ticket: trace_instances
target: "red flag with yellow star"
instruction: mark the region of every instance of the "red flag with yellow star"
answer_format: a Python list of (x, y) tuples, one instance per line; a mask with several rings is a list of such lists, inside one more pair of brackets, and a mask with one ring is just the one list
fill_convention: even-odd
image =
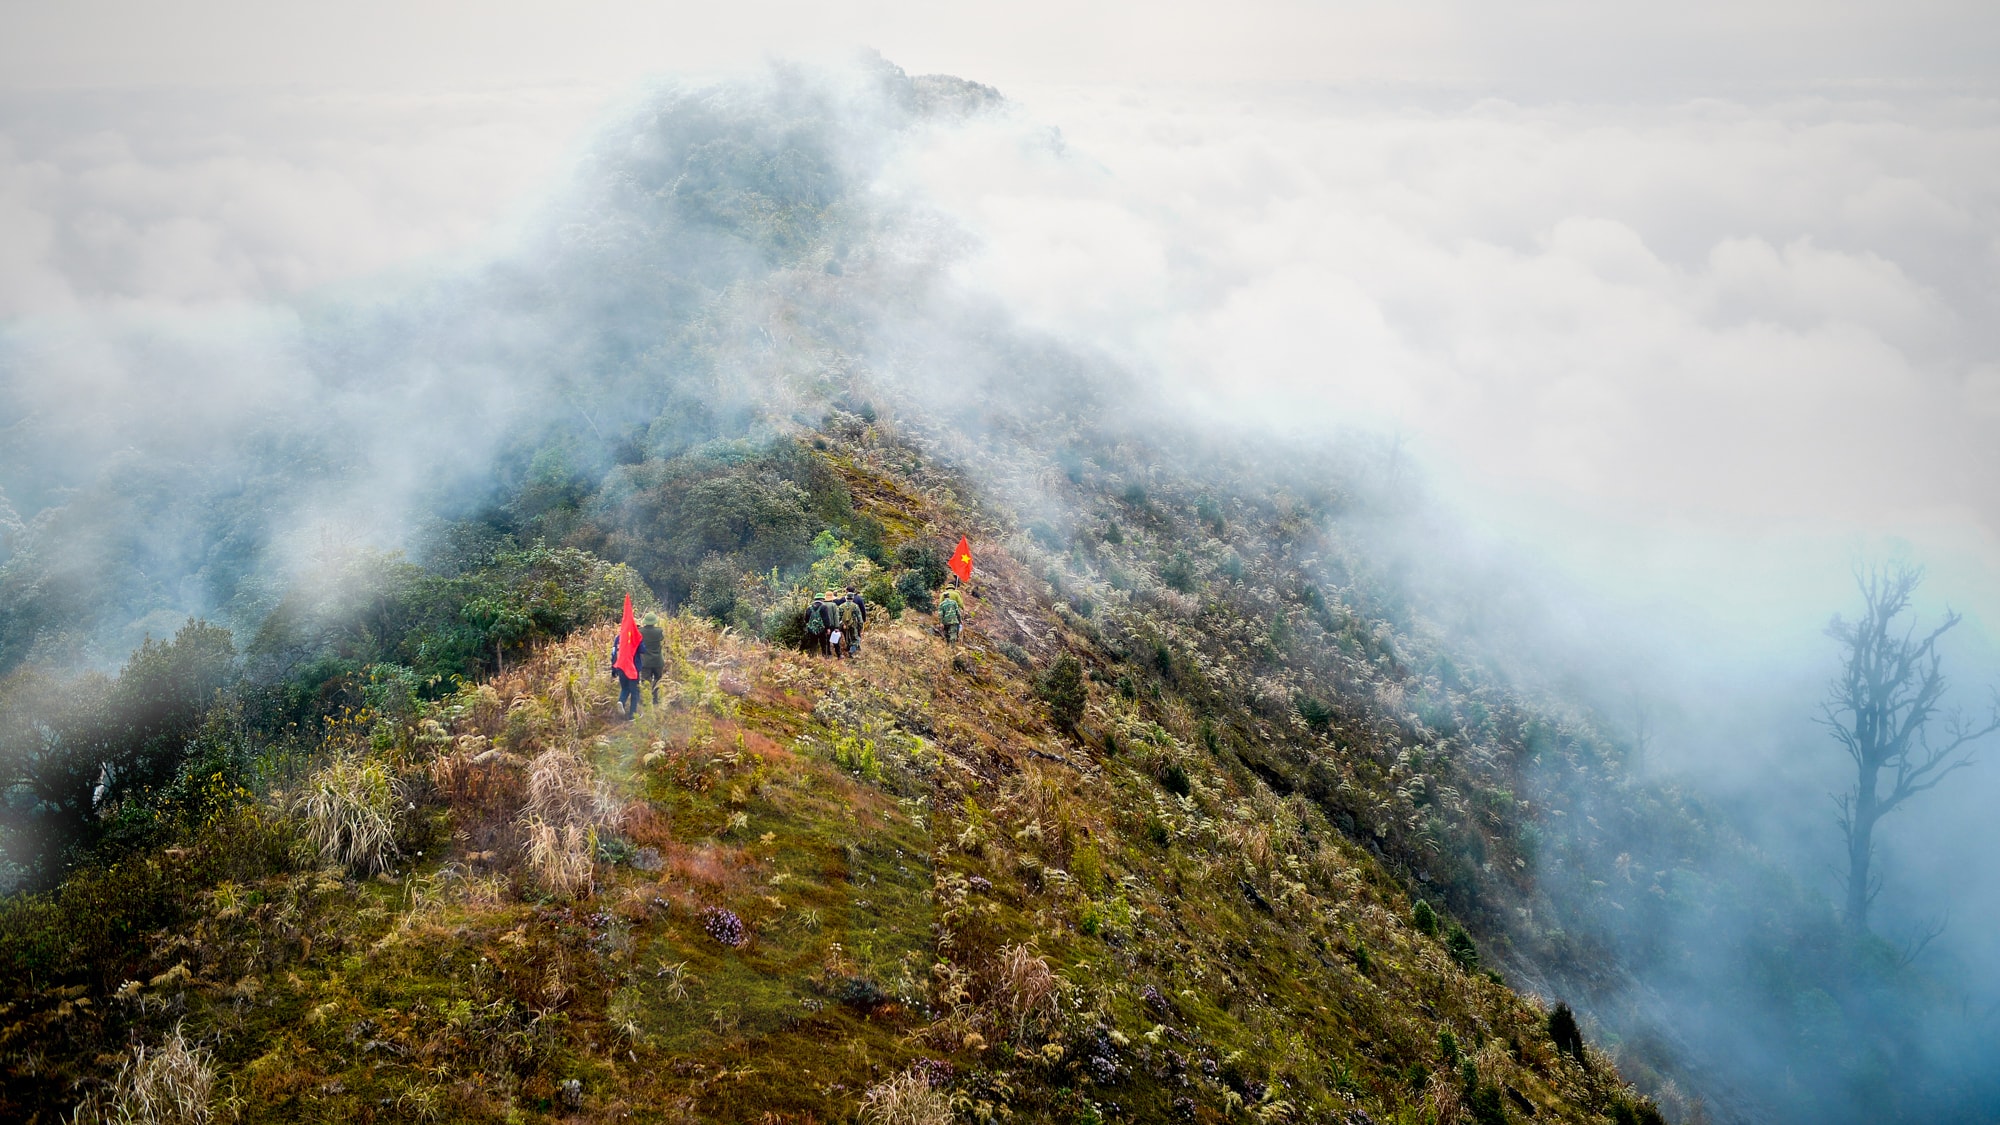
[(963, 534), (947, 565), (962, 583), (970, 580), (974, 564), (968, 540)]

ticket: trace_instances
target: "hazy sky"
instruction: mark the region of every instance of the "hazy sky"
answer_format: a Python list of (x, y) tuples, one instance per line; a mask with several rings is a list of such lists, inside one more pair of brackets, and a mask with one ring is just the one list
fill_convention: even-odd
[(558, 179), (583, 131), (651, 74), (724, 70), (872, 45), (911, 72), (946, 71), (998, 85), (1020, 105), (1011, 117), (914, 147), (881, 185), (947, 210), (984, 242), (960, 276), (1037, 324), (1119, 353), (1219, 418), (1307, 431), (1359, 420), (1400, 431), (1472, 518), (1549, 548), (1581, 577), (1668, 615), (1691, 603), (1787, 651), (1844, 597), (1848, 561), (1908, 544), (1954, 601), (2000, 623), (2000, 289), (2000, 19), (1981, 3), (1685, 3), (809, 4), (93, 2), (0, 5), (0, 317), (39, 326), (93, 317), (166, 317), (286, 296), (488, 247)]
[(1029, 0), (1006, 3), (744, 2), (726, 5), (615, 0), (527, 3), (516, 0), (364, 0), (336, 5), (290, 0), (186, 0), (173, 4), (94, 0), (49, 4), (10, 0), (0, 8), (0, 81), (15, 88), (284, 84), (433, 88), (575, 81), (621, 83), (655, 69), (732, 68), (772, 52), (793, 54), (868, 43), (914, 71), (948, 71), (1002, 83), (1236, 80), (1497, 83), (1579, 98), (1644, 90), (1689, 93), (1767, 82), (1887, 83), (1989, 80), (1999, 40), (1992, 5), (1972, 0), (1684, 0), (1674, 4), (1581, 0), (1429, 0), (1088, 3)]

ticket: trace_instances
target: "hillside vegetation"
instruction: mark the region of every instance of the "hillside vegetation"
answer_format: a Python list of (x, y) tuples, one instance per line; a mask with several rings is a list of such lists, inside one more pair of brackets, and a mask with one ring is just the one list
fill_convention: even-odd
[[(669, 619), (664, 692), (629, 724), (616, 719), (607, 625), (585, 625), (450, 693), (345, 712), (258, 773), (272, 788), (209, 794), (164, 842), (8, 907), (0, 941), (15, 986), (3, 1011), (9, 1117), (50, 1120), (74, 1103), (113, 1116), (164, 1085), (236, 1120), (644, 1119), (722, 1121), (1173, 1120), (1593, 1120), (1650, 1113), (1594, 1049), (1550, 1039), (1549, 1013), (1490, 975), (1445, 903), (1421, 905), (1331, 803), (1347, 774), (1372, 781), (1394, 732), (1313, 704), (1268, 718), (1235, 709), (1200, 666), (1227, 649), (1181, 643), (1164, 627), (1130, 660), (1105, 633), (1145, 619), (1130, 593), (1108, 588), (1087, 616), (1079, 582), (1051, 583), (1001, 544), (982, 540), (966, 643), (948, 648), (920, 613), (879, 610), (857, 660), (839, 663), (748, 637), (690, 611)], [(909, 482), (868, 468), (866, 439), (853, 457), (817, 454), (885, 527), (943, 526), (977, 517), (937, 505), (891, 509)], [(1328, 777), (1326, 794), (1307, 796), (1240, 741), (1251, 730)], [(867, 581), (898, 568), (822, 538), (814, 579)], [(1062, 669), (1081, 691), (1058, 709)]]

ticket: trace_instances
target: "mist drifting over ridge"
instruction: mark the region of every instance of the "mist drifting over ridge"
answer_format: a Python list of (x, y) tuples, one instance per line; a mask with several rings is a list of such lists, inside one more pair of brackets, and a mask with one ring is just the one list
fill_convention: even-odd
[[(597, 134), (572, 187), (514, 248), (475, 268), (397, 280), (387, 294), (334, 292), (217, 316), (58, 325), (22, 316), (8, 326), (5, 489), (18, 518), (0, 559), (49, 508), (98, 506), (114, 540), (48, 538), (85, 573), (144, 572), (150, 584), (99, 635), (98, 663), (195, 612), (249, 627), (269, 602), (262, 576), (287, 574), (326, 535), (397, 546), (436, 509), (471, 505), (514, 435), (556, 416), (595, 432), (687, 355), (660, 352), (661, 318), (698, 309), (712, 321), (675, 345), (701, 352), (703, 408), (784, 413), (785, 394), (810, 403), (817, 357), (787, 354), (754, 289), (772, 249), (713, 240), (657, 217), (648, 162), (707, 142), (649, 131), (649, 123), (697, 131), (710, 104), (719, 140), (802, 129), (825, 160), (796, 174), (826, 179), (826, 206), (857, 199), (816, 265), (822, 278), (868, 277), (905, 303), (882, 310), (865, 350), (885, 382), (962, 419), (978, 413), (977, 355), (937, 313), (984, 317), (1083, 353), (1075, 370), (1103, 373), (1109, 417), (1361, 445), (1386, 482), (1395, 441), (1369, 445), (1353, 429), (1401, 426), (1411, 475), (1430, 462), (1452, 509), (1476, 508), (1523, 479), (1591, 514), (1628, 505), (1671, 522), (1720, 507), (1724, 527), (1803, 511), (1822, 543), (1859, 532), (1898, 531), (1899, 496), (1924, 496), (1920, 521), (1977, 527), (1991, 470), (1976, 442), (1993, 349), (1978, 322), (1978, 284), (1993, 260), (1958, 250), (1988, 226), (1991, 184), (1959, 156), (1994, 139), (1989, 105), (1944, 104), (1932, 131), (1870, 122), (1871, 106), (1752, 109), (1684, 106), (1648, 126), (1613, 128), (1583, 112), (1479, 106), (1465, 115), (1364, 105), (1329, 126), (1314, 108), (1243, 134), (1228, 115), (1094, 112), (1107, 144), (1018, 109), (910, 127), (911, 106), (881, 101), (863, 75), (680, 90)], [(1749, 168), (1731, 191), (1660, 188), (1657, 173), (1550, 208), (1551, 183), (1595, 184), (1620, 154), (1652, 154), (1667, 169), (1734, 145)], [(1420, 586), (1466, 573), (1456, 547), (1394, 526), (1380, 537)], [(1836, 170), (1880, 148), (1928, 169), (1915, 188), (1875, 166), (1859, 188)], [(1833, 456), (1841, 440), (1884, 419), (1898, 441), (1875, 462)], [(1843, 557), (1794, 612), (1815, 624), (1845, 598)], [(1509, 561), (1457, 595), (1490, 600), (1525, 581)], [(1586, 609), (1579, 627), (1542, 638), (1559, 684), (1564, 640), (1604, 630)], [(1485, 145), (1498, 155), (1469, 169), (1448, 154)], [(1552, 531), (1554, 564), (1590, 572)], [(1493, 167), (1522, 169), (1518, 188), (1496, 194)], [(212, 544), (253, 543), (234, 563), (217, 564)], [(1764, 370), (1801, 373), (1791, 389), (1755, 382)], [(1773, 451), (1762, 436), (1832, 434)], [(1916, 454), (1934, 443), (1956, 459), (1929, 469)], [(1843, 394), (1821, 397), (1818, 370), (1830, 364)], [(1933, 443), (1921, 423), (1942, 416), (1957, 429)], [(1655, 768), (1674, 771), (1676, 747), (1662, 739)], [(1787, 806), (1818, 807), (1816, 791), (1785, 793)], [(1773, 177), (1795, 190), (1762, 211)], [(1692, 722), (1686, 741), (1735, 733)], [(1771, 157), (1770, 133), (1805, 138)], [(1909, 209), (1865, 205), (1903, 190)], [(1671, 575), (1648, 578), (1679, 598)]]

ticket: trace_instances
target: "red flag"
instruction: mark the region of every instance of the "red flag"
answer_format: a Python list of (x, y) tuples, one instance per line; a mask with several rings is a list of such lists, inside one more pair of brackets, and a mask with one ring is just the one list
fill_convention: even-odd
[(948, 568), (963, 582), (969, 581), (973, 570), (974, 563), (967, 538), (963, 534), (948, 564)]
[(634, 617), (631, 597), (628, 593), (625, 598), (618, 636), (618, 656), (614, 666), (620, 672), (633, 680), (639, 677), (637, 654), (642, 638)]

